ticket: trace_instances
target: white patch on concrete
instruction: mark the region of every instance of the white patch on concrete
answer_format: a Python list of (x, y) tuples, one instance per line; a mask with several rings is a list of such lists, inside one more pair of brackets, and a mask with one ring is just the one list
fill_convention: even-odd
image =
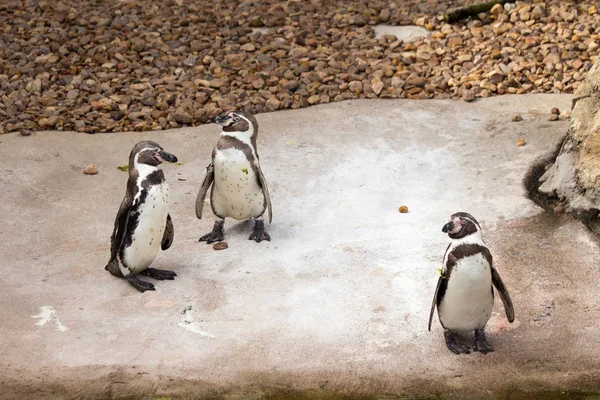
[(38, 326), (43, 326), (49, 322), (54, 322), (57, 331), (64, 332), (69, 329), (61, 323), (58, 318), (55, 311), (54, 307), (50, 306), (41, 306), (40, 309), (40, 314), (32, 316), (32, 317), (40, 320), (35, 324)]
[(413, 41), (427, 36), (429, 35), (429, 31), (421, 27), (415, 26), (394, 26), (382, 24), (373, 26), (375, 33), (376, 38), (378, 39), (385, 35), (394, 35), (400, 40), (407, 42)]
[(189, 331), (200, 335), (209, 338), (215, 338), (215, 335), (212, 334), (201, 329), (194, 321), (194, 319), (191, 314), (192, 306), (188, 305), (181, 311), (180, 316), (181, 314), (181, 320), (177, 325)]

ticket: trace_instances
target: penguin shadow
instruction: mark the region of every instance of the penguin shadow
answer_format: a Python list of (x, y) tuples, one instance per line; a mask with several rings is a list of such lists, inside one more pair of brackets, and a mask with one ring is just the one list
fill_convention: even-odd
[[(244, 237), (247, 241), (254, 228), (254, 222), (251, 218), (243, 221), (238, 221), (232, 222), (228, 221), (225, 223), (230, 222), (229, 228), (226, 225), (225, 232), (225, 241), (233, 239), (233, 237)], [(267, 231), (270, 224), (264, 224)]]

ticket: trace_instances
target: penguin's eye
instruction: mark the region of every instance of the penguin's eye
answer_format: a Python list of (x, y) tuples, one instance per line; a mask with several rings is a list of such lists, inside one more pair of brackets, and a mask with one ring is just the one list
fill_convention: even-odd
[(230, 121), (227, 126), (232, 126), (236, 124), (236, 123), (240, 121), (240, 117), (235, 114), (229, 114), (229, 116), (228, 116)]

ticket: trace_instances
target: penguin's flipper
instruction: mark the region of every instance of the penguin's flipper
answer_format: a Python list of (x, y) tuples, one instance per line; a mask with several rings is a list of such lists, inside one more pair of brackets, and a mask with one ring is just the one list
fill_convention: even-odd
[[(109, 264), (115, 261), (119, 252), (121, 249), (125, 240), (126, 233), (129, 220), (130, 211), (133, 200), (132, 196), (126, 195), (122, 202), (116, 217), (115, 220), (113, 232), (111, 236), (111, 256)], [(107, 269), (109, 269), (107, 264)]]
[(431, 331), (431, 328), (432, 320), (434, 312), (437, 302), (438, 292), (443, 279), (440, 277), (437, 284), (431, 307), (428, 325), (428, 331)]
[[(441, 299), (442, 298), (438, 298), (444, 295), (447, 285), (447, 280), (443, 279), (449, 275), (450, 268), (451, 270), (456, 263), (456, 257), (452, 252), (448, 253), (452, 244), (449, 244), (446, 249), (443, 260), (442, 264), (442, 268), (438, 271), (440, 275), (438, 281), (433, 299), (429, 318), (428, 331), (432, 330), (431, 329), (431, 325), (434, 312), (436, 305), (438, 305)], [(442, 290), (440, 291), (441, 286)]]
[(508, 292), (501, 278), (496, 269), (492, 267), (492, 282), (494, 286), (497, 290), (503, 303), (508, 321), (512, 323), (515, 318), (515, 314), (513, 304)]
[(270, 224), (272, 221), (272, 208), (270, 196), (266, 180), (259, 165), (257, 165), (257, 169), (258, 173), (259, 183), (262, 189), (267, 205), (268, 210), (269, 222)]
[(169, 213), (167, 216), (165, 229), (162, 240), (161, 244), (161, 248), (163, 251), (168, 249), (172, 245), (174, 237), (174, 229), (172, 221), (172, 220)]
[(214, 180), (214, 167), (212, 163), (207, 166), (207, 167), (205, 176), (197, 197), (195, 207), (197, 219), (202, 219), (202, 211), (206, 195)]

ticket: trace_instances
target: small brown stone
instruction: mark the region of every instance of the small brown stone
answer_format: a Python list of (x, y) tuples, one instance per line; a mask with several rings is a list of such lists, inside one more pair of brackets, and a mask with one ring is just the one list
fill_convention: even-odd
[(556, 115), (560, 115), (560, 110), (558, 108), (554, 107), (553, 109), (552, 107), (551, 113)]
[(89, 164), (83, 171), (84, 174), (89, 175), (94, 175), (98, 174), (98, 170), (95, 164)]
[(250, 43), (249, 43), (242, 45), (239, 49), (247, 52), (251, 52), (255, 51), (256, 48), (255, 48), (254, 44)]
[(275, 111), (278, 109), (279, 109), (281, 102), (275, 97), (270, 97), (266, 102), (265, 104), (267, 108), (271, 111)]
[(22, 136), (29, 136), (31, 135), (31, 131), (27, 129), (21, 129), (20, 134)]
[(59, 119), (59, 117), (54, 115), (46, 118), (41, 118), (38, 122), (38, 124), (42, 127), (53, 127), (58, 123)]
[(463, 44), (463, 39), (459, 36), (454, 36), (448, 39), (448, 46), (452, 48)]
[(174, 120), (181, 124), (190, 124), (192, 120), (192, 118), (190, 114), (182, 110), (177, 110), (173, 116)]
[(558, 203), (554, 208), (554, 210), (553, 210), (555, 214), (562, 214), (564, 211), (564, 204), (562, 203)]
[(463, 92), (462, 97), (462, 99), (466, 102), (470, 102), (474, 100), (475, 98), (475, 96), (472, 90), (465, 89)]
[(408, 207), (404, 205), (399, 207), (399, 212), (402, 213), (408, 213)]
[(496, 16), (503, 13), (504, 12), (504, 8), (502, 4), (496, 4), (491, 8), (490, 12), (492, 15), (496, 15)]
[(526, 143), (524, 138), (519, 138), (516, 143), (518, 147), (519, 146), (524, 146)]
[(228, 248), (228, 246), (227, 242), (218, 242), (213, 245), (213, 249), (216, 250), (223, 250)]
[(512, 117), (512, 121), (515, 122), (519, 122), (523, 120), (523, 119), (520, 114), (516, 114)]
[(383, 82), (379, 81), (372, 85), (372, 89), (375, 94), (379, 95), (381, 92), (384, 86)]

